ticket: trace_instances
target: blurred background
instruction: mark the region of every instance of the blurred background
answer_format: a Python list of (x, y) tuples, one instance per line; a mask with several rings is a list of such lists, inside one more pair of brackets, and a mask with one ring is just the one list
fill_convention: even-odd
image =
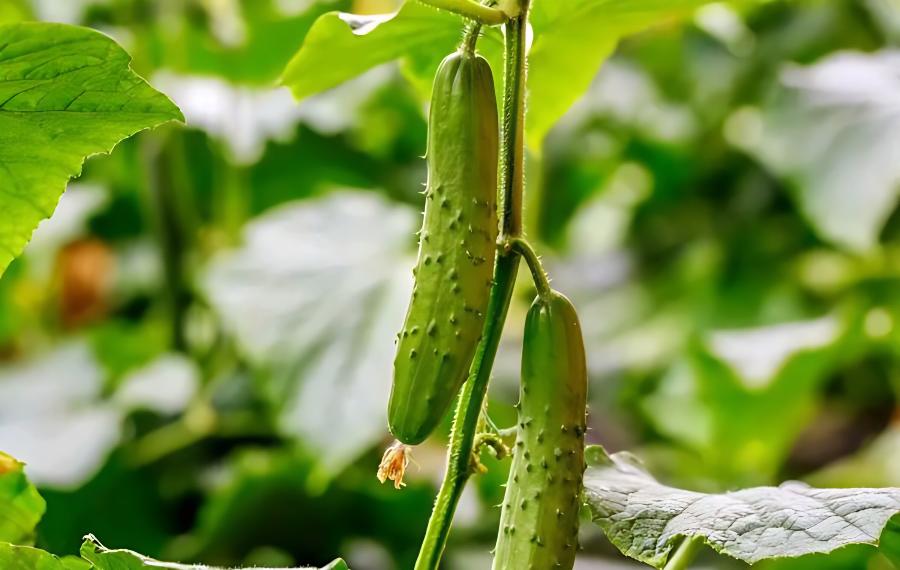
[[(397, 8), (392, 0), (1, 0), (0, 22), (33, 19), (84, 24), (114, 36), (134, 57), (134, 69), (175, 100), (187, 116), (187, 128), (171, 126), (127, 140), (111, 156), (91, 159), (26, 251), (0, 279), (0, 448), (20, 458), (49, 503), (37, 544), (58, 554), (76, 553), (82, 535), (91, 531), (110, 547), (127, 547), (157, 558), (225, 565), (319, 565), (342, 555), (355, 570), (411, 568), (441, 478), (447, 428), (415, 450), (404, 490), (378, 484), (375, 471), (388, 438), (385, 417), (394, 347), (409, 295), (425, 173), (425, 96), (397, 65), (379, 67), (325, 94), (296, 103), (286, 89), (271, 88), (317, 16), (332, 9), (376, 14)], [(557, 288), (573, 298), (585, 329), (591, 380), (589, 441), (636, 452), (663, 482), (713, 492), (797, 478), (819, 486), (900, 486), (900, 219), (895, 211), (900, 182), (900, 60), (899, 0), (773, 0), (736, 5), (710, 4), (689, 21), (654, 28), (621, 44), (586, 94), (528, 158), (527, 224)], [(490, 472), (473, 480), (460, 505), (447, 555), (447, 569), (488, 568), (508, 464), (484, 456)], [(523, 271), (494, 375), (489, 409), (501, 426), (513, 423), (522, 324), (534, 290)], [(592, 525), (584, 525), (578, 569), (631, 568)], [(870, 550), (850, 548), (830, 557), (766, 563), (765, 568), (878, 568)], [(730, 569), (735, 563), (707, 556), (699, 564)]]

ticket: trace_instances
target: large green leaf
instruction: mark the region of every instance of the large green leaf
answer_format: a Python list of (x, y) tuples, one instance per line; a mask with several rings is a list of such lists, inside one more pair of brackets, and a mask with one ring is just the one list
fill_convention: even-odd
[(250, 361), (272, 375), (266, 389), (278, 412), (278, 424), (285, 433), (298, 436), (317, 456), (328, 473), (338, 471), (386, 434), (386, 407), (390, 386), (395, 334), (401, 325), (412, 284), (411, 268), (416, 216), (412, 209), (389, 203), (374, 194), (340, 192), (321, 199), (287, 204), (258, 218), (246, 227), (243, 247), (214, 261), (202, 282), (211, 303)]
[(900, 488), (817, 489), (795, 481), (776, 487), (759, 487), (721, 494), (706, 494), (669, 487), (656, 481), (632, 455), (623, 452), (609, 456), (602, 448), (591, 447), (588, 454), (589, 466), (585, 475), (585, 496), (594, 521), (603, 529), (610, 541), (626, 555), (658, 568), (664, 566), (672, 551), (683, 538), (697, 537), (717, 551), (750, 564), (766, 559), (797, 557), (817, 553), (827, 553), (852, 544), (878, 545), (889, 520), (900, 511)]
[(529, 145), (538, 150), (546, 133), (586, 91), (602, 63), (612, 52), (621, 38), (651, 26), (690, 14), (692, 10), (712, 0), (558, 0), (551, 2), (535, 2), (531, 19), (535, 38), (529, 56), (529, 111), (527, 128)]
[(110, 152), (118, 142), (142, 130), (182, 117), (176, 106), (130, 70), (130, 57), (110, 38), (92, 30), (59, 24), (21, 23), (0, 27), (0, 273), (21, 252), (39, 222), (51, 215), (69, 179), (79, 174), (84, 160), (91, 155)]
[(82, 560), (72, 557), (68, 557), (61, 559), (45, 551), (32, 547), (12, 545), (4, 542), (0, 542), (0, 567), (4, 570), (86, 570), (90, 569), (90, 564)]
[[(559, 0), (552, 2), (535, 2), (531, 20), (534, 36), (530, 54), (528, 139), (531, 146), (538, 150), (546, 133), (587, 89), (603, 61), (609, 56), (621, 38), (656, 24), (686, 15), (709, 0)], [(460, 40), (462, 19), (409, 0), (395, 15), (363, 16), (334, 12), (322, 16), (312, 28), (303, 45), (286, 69), (282, 80), (298, 99), (334, 86), (376, 65), (403, 57), (419, 89), (423, 91), (441, 58), (453, 50)], [(499, 79), (502, 68), (502, 50), (498, 49), (497, 34), (490, 33), (481, 46)]]
[[(777, 471), (797, 436), (812, 418), (821, 384), (841, 361), (847, 324), (842, 318), (827, 316), (819, 319), (793, 322), (742, 330), (716, 331), (704, 341), (691, 343), (683, 360), (674, 364), (656, 392), (643, 402), (648, 418), (660, 431), (702, 454), (707, 472), (722, 481), (744, 484), (767, 483)], [(778, 422), (768, 421), (774, 417), (780, 418)]]
[(0, 446), (29, 464), (29, 476), (41, 486), (70, 487), (78, 485), (94, 474), (120, 438), (121, 412), (108, 402), (102, 401), (103, 372), (90, 349), (84, 342), (70, 342), (29, 361), (0, 367)]
[[(89, 535), (81, 547), (81, 556), (93, 564), (93, 568), (97, 570), (138, 570), (147, 568), (175, 570), (218, 570), (215, 568), (202, 565), (190, 565), (158, 561), (128, 550), (115, 550), (107, 549), (93, 537)], [(319, 570), (349, 570), (347, 565), (342, 559), (337, 559)], [(313, 570), (310, 567), (305, 567), (305, 570)], [(297, 568), (293, 570), (304, 570)]]
[(312, 27), (300, 49), (286, 67), (282, 79), (283, 84), (291, 89), (296, 98), (300, 99), (333, 87), (374, 67), (407, 56), (414, 56), (417, 61), (432, 53), (444, 55), (452, 51), (461, 38), (462, 22), (458, 17), (426, 6), (417, 2), (407, 2), (396, 14), (363, 16), (339, 12), (330, 12), (320, 17)]
[(17, 544), (29, 544), (33, 541), (35, 529), (45, 510), (46, 504), (33, 485), (29, 482), (24, 473), (23, 464), (12, 457), (0, 451), (0, 542), (7, 542)]
[[(877, 243), (881, 231), (897, 204), (900, 190), (900, 147), (896, 143), (896, 134), (900, 126), (900, 114), (896, 102), (900, 96), (900, 52), (886, 51), (873, 53), (839, 53), (809, 67), (791, 67), (784, 70), (774, 99), (758, 117), (759, 128), (749, 128), (733, 142), (747, 148), (774, 172), (790, 182), (801, 211), (824, 239), (853, 250), (867, 250)], [(749, 125), (758, 121), (743, 121)]]

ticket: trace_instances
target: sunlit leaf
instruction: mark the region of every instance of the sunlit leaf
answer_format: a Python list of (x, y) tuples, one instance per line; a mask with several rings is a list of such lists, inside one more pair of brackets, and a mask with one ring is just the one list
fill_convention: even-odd
[[(531, 20), (534, 38), (529, 57), (529, 98), (528, 139), (532, 148), (539, 149), (547, 132), (588, 88), (603, 61), (610, 55), (620, 39), (653, 25), (690, 14), (692, 10), (711, 0), (590, 0), (564, 0), (555, 2), (535, 3)], [(441, 58), (452, 51), (460, 39), (461, 19), (453, 15), (436, 11), (417, 2), (407, 2), (396, 15), (364, 16), (336, 13), (326, 14), (314, 25), (303, 46), (288, 66), (282, 79), (293, 91), (298, 99), (336, 85), (373, 66), (400, 58), (406, 58), (420, 92), (430, 85), (430, 77)], [(486, 52), (501, 86), (502, 57), (497, 34), (491, 32), (482, 42), (481, 50)]]
[(658, 568), (663, 567), (673, 549), (684, 537), (698, 537), (717, 551), (750, 564), (770, 558), (797, 557), (815, 553), (827, 553), (851, 544), (878, 545), (889, 519), (900, 511), (900, 488), (817, 489), (795, 481), (776, 487), (758, 487), (721, 494), (705, 494), (669, 487), (657, 482), (632, 455), (620, 453), (610, 456), (601, 448), (590, 448), (588, 468), (585, 475), (585, 496), (594, 521), (603, 529), (610, 541), (626, 555)]
[(621, 38), (652, 26), (686, 16), (709, 0), (558, 0), (554, 2), (535, 2), (531, 19), (535, 38), (529, 56), (529, 90), (528, 141), (533, 148), (538, 149), (546, 133), (587, 90), (604, 60), (612, 53)]
[(114, 407), (98, 401), (103, 389), (103, 374), (89, 347), (84, 343), (76, 342), (63, 345), (39, 359), (0, 369), (0, 449), (4, 449), (27, 463), (29, 476), (38, 484), (67, 487), (81, 483), (98, 469), (120, 436), (121, 412)]
[(876, 244), (883, 227), (896, 205), (900, 188), (900, 148), (895, 141), (900, 122), (900, 51), (883, 51), (874, 53), (839, 53), (809, 67), (790, 67), (781, 74), (781, 86), (775, 99), (758, 120), (748, 111), (744, 111), (744, 133), (738, 135), (736, 143), (746, 147), (793, 186), (800, 209), (823, 238), (850, 249), (865, 250)]
[(113, 40), (95, 31), (58, 24), (23, 23), (0, 26), (0, 273), (21, 252), (39, 222), (51, 215), (69, 179), (79, 174), (85, 158), (95, 154), (110, 152), (119, 141), (140, 131), (182, 117), (176, 106), (129, 70), (130, 57)]
[(454, 50), (461, 38), (462, 20), (454, 15), (433, 9), (418, 2), (407, 2), (397, 13), (384, 15), (364, 16), (338, 12), (331, 12), (320, 17), (312, 27), (300, 49), (286, 67), (281, 82), (292, 90), (295, 97), (300, 99), (335, 86), (373, 67), (413, 54), (420, 60), (428, 54), (439, 54), (436, 61)]
[(91, 566), (87, 563), (69, 559), (63, 560), (49, 553), (39, 549), (25, 546), (18, 546), (0, 541), (0, 568), (7, 570), (86, 570)]
[[(140, 570), (146, 568), (176, 570), (224, 570), (208, 566), (196, 564), (182, 564), (167, 562), (163, 562), (149, 558), (129, 550), (113, 550), (105, 548), (97, 539), (89, 535), (81, 547), (81, 556), (90, 562), (96, 570)], [(337, 559), (319, 570), (350, 570), (343, 560)], [(314, 570), (310, 567), (291, 569), (294, 570)], [(255, 570), (267, 570), (259, 568)]]
[(819, 387), (840, 362), (844, 327), (840, 319), (830, 316), (815, 320), (782, 324), (746, 330), (722, 331), (711, 335), (707, 341), (692, 343), (684, 360), (674, 364), (656, 392), (644, 401), (649, 420), (663, 432), (703, 454), (709, 471), (725, 481), (748, 477), (755, 483), (764, 482), (775, 473), (796, 438), (812, 417)]
[(339, 193), (320, 200), (285, 205), (253, 221), (246, 229), (243, 247), (214, 261), (203, 283), (211, 302), (250, 359), (271, 373), (273, 379), (267, 390), (279, 411), (279, 424), (285, 432), (299, 436), (321, 459), (324, 466), (336, 470), (386, 434), (386, 405), (390, 389), (395, 336), (401, 325), (411, 287), (410, 260), (417, 215), (409, 208), (390, 204), (373, 194)]
[(0, 451), (0, 542), (6, 542), (16, 544), (29, 544), (33, 541), (35, 529), (45, 510), (45, 502), (31, 483), (27, 479), (23, 469), (23, 464), (12, 457)]

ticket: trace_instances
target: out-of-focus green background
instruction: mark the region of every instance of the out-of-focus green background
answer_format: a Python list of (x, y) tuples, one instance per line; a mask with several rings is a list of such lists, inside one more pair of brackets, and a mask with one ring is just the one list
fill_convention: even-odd
[[(188, 127), (171, 126), (130, 139), (108, 157), (93, 158), (25, 252), (0, 279), (0, 448), (24, 460), (48, 503), (37, 544), (58, 554), (75, 553), (84, 533), (158, 558), (226, 565), (319, 564), (342, 555), (355, 570), (411, 568), (443, 469), (446, 429), (416, 450), (403, 491), (377, 483), (375, 470), (389, 438), (385, 418), (394, 344), (408, 298), (425, 169), (425, 100), (402, 69), (389, 64), (299, 104), (274, 83), (317, 16), (331, 9), (385, 13), (397, 5), (385, 0), (0, 0), (0, 22), (33, 19), (85, 24), (110, 34), (134, 56), (134, 69), (179, 103)], [(896, 0), (774, 0), (705, 6), (689, 21), (661, 25), (621, 43), (585, 95), (529, 156), (526, 224), (558, 289), (574, 299), (585, 330), (591, 380), (589, 441), (636, 452), (664, 482), (706, 492), (799, 479), (821, 486), (900, 486), (900, 327), (900, 222), (895, 211), (900, 182), (900, 48), (900, 3)], [(508, 463), (484, 457), (489, 473), (476, 479), (462, 498), (447, 555), (447, 569), (488, 567)], [(494, 375), (489, 408), (500, 425), (512, 423), (522, 324), (533, 291), (523, 271)], [(592, 526), (584, 524), (579, 569), (631, 567)], [(867, 549), (848, 549), (834, 556), (764, 564), (766, 568), (877, 568)], [(721, 569), (735, 564), (709, 556), (700, 562)]]

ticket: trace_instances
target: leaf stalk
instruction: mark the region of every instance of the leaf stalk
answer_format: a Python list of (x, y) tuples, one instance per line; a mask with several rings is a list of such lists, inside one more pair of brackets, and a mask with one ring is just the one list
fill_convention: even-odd
[(422, 3), (460, 15), (484, 25), (494, 26), (505, 23), (508, 19), (507, 14), (499, 9), (483, 5), (473, 0), (420, 0)]

